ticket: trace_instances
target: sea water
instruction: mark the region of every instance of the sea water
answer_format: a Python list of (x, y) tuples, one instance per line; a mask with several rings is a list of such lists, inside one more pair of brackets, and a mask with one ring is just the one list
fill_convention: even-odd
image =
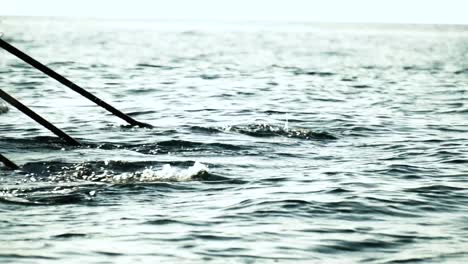
[(0, 103), (0, 152), (21, 166), (16, 172), (0, 168), (0, 263), (272, 263), (467, 263), (468, 253), (468, 30), (466, 26), (346, 24), (250, 23), (2, 17), (0, 23), (2, 38), (134, 118), (154, 125), (153, 129), (133, 128), (5, 51), (0, 51), (0, 87), (82, 143), (80, 147), (71, 147), (12, 107)]

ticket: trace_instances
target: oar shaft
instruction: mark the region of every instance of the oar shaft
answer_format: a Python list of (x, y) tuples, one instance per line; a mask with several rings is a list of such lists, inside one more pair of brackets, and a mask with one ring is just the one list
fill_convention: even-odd
[(22, 112), (41, 125), (64, 140), (71, 145), (77, 146), (81, 144), (80, 143), (52, 124), (20, 102), (1, 89), (0, 90), (0, 98), (1, 98)]
[(0, 46), (4, 49), (45, 74), (61, 83), (66, 86), (100, 106), (110, 112), (114, 115), (124, 120), (131, 125), (135, 126), (146, 127), (152, 127), (151, 125), (137, 121), (129, 116), (120, 111), (87, 91), (66, 78), (62, 76), (48, 67), (44, 65), (28, 55), (24, 53), (5, 41), (0, 38)]
[(19, 169), (19, 166), (18, 166), (7, 158), (1, 154), (0, 155), (0, 162), (1, 162), (7, 167), (14, 170)]

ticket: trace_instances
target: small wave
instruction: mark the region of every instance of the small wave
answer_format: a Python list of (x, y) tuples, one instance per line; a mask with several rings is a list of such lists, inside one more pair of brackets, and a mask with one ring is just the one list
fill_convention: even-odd
[(236, 151), (244, 149), (242, 147), (230, 144), (220, 143), (205, 143), (189, 141), (181, 140), (169, 140), (167, 141), (163, 141), (153, 144), (147, 144), (135, 146), (130, 148), (132, 150), (140, 153), (156, 155), (157, 154), (164, 154), (174, 152), (183, 152), (190, 151), (188, 152), (197, 151), (206, 151), (213, 152), (218, 150), (225, 151)]
[(352, 85), (351, 87), (360, 89), (371, 88), (371, 86), (367, 85)]
[(460, 70), (454, 72), (454, 74), (458, 74), (456, 75), (461, 74), (468, 74), (468, 68)]
[[(118, 144), (105, 142), (97, 143), (86, 142), (78, 138), (82, 144), (82, 146), (71, 146), (58, 137), (42, 136), (35, 136), (37, 137), (25, 138), (0, 138), (0, 144), (11, 145), (18, 149), (25, 149), (29, 150), (33, 149), (44, 150), (60, 150), (74, 148), (94, 148), (107, 150), (122, 149), (134, 151), (139, 153), (152, 155), (172, 153), (201, 151), (210, 152), (230, 152), (248, 149), (249, 147), (230, 144), (213, 142), (209, 143), (191, 141), (181, 140), (170, 140), (144, 144), (132, 144), (120, 143)], [(174, 131), (163, 131), (158, 135), (163, 135), (168, 133), (172, 133)]]
[(437, 170), (435, 170), (431, 168), (427, 168), (420, 166), (409, 165), (403, 164), (392, 164), (388, 166), (388, 169), (382, 171), (389, 175), (407, 174), (428, 173), (437, 173)]
[(252, 124), (254, 125), (240, 126), (234, 126), (226, 128), (228, 131), (232, 131), (251, 136), (258, 137), (271, 137), (280, 136), (292, 138), (296, 138), (308, 140), (332, 140), (338, 138), (328, 132), (320, 131), (312, 131), (305, 129), (288, 129), (287, 127), (283, 127), (266, 124)]
[(127, 115), (131, 116), (135, 116), (144, 115), (157, 113), (157, 111), (151, 110), (148, 110), (144, 111), (140, 111), (128, 112)]
[[(145, 161), (138, 162), (138, 161), (131, 162), (119, 161), (99, 161), (76, 163), (69, 163), (57, 161), (49, 161), (45, 162), (33, 162), (27, 163), (22, 166), (22, 171), (26, 176), (43, 177), (48, 177), (47, 180), (54, 181), (67, 181), (77, 179), (83, 179), (83, 176), (87, 176), (101, 174), (105, 171), (113, 173), (111, 174), (123, 173), (125, 172), (139, 170), (147, 167), (156, 165), (158, 163)], [(188, 164), (187, 162), (171, 162), (172, 165), (183, 165)]]
[(19, 62), (15, 62), (8, 65), (8, 67), (10, 67), (14, 69), (27, 70), (31, 69), (31, 66), (27, 65), (29, 64)]
[(315, 248), (318, 252), (327, 253), (336, 253), (339, 251), (346, 251), (351, 252), (367, 250), (369, 251), (377, 249), (391, 249), (396, 248), (407, 243), (398, 240), (392, 241), (387, 241), (375, 239), (366, 239), (358, 241), (351, 241), (331, 239), (323, 242), (328, 242), (328, 244), (320, 245)]
[(196, 132), (204, 134), (212, 134), (221, 133), (222, 131), (222, 130), (217, 128), (211, 127), (193, 126), (189, 128), (192, 132)]
[(175, 69), (175, 67), (170, 66), (160, 65), (144, 63), (140, 63), (136, 65), (137, 67), (152, 68), (166, 69), (167, 70)]
[(50, 149), (54, 150), (66, 148), (76, 148), (73, 146), (71, 146), (61, 139), (57, 137), (47, 136), (34, 136), (36, 137), (24, 138), (0, 137), (0, 144), (5, 145), (11, 145), (15, 147), (13, 148), (20, 149), (24, 149), (28, 150), (37, 149), (43, 150), (46, 149)]
[(406, 71), (427, 71), (432, 70), (434, 69), (419, 66), (415, 65), (410, 65), (408, 66), (403, 66), (402, 69)]
[(431, 185), (405, 189), (405, 192), (411, 192), (423, 194), (433, 194), (450, 195), (454, 195), (454, 192), (459, 192), (466, 191), (466, 189), (462, 187), (458, 187), (439, 184), (435, 184)]
[(51, 236), (51, 238), (58, 239), (66, 239), (78, 237), (86, 237), (89, 235), (85, 233), (75, 233), (71, 232), (69, 233), (63, 233), (56, 235)]
[(75, 62), (71, 61), (59, 61), (55, 62), (51, 62), (46, 65), (50, 67), (57, 66), (66, 66), (75, 64)]
[(213, 80), (221, 78), (221, 76), (217, 74), (203, 74), (199, 76), (201, 79), (208, 80)]
[(42, 82), (36, 81), (19, 81), (15, 82), (12, 82), (10, 83), (16, 87), (22, 89), (20, 88), (39, 86), (43, 84)]
[(321, 54), (329, 56), (336, 56), (340, 57), (349, 56), (350, 54), (346, 52), (332, 51), (328, 51), (324, 52), (321, 52)]
[(467, 254), (466, 250), (461, 250), (461, 251), (446, 253), (441, 254), (437, 256), (417, 257), (408, 256), (403, 258), (399, 258), (387, 261), (388, 262), (381, 262), (384, 264), (395, 264), (410, 263), (408, 264), (415, 263), (465, 263), (466, 261)]
[(132, 173), (126, 173), (118, 175), (113, 176), (110, 180), (114, 183), (120, 183), (143, 182), (157, 182), (161, 181), (168, 182), (174, 182), (191, 181), (198, 178), (201, 178), (205, 175), (207, 175), (209, 170), (207, 166), (197, 161), (193, 166), (186, 169), (182, 169), (175, 168), (168, 164), (164, 165), (160, 170), (155, 170), (151, 168), (144, 169), (143, 171)]
[(290, 113), (290, 112), (275, 110), (267, 110), (262, 112), (268, 115), (272, 115), (276, 114), (285, 115)]
[[(25, 172), (20, 181), (17, 181), (15, 185), (9, 185), (3, 186), (0, 190), (0, 203), (27, 205), (47, 205), (80, 204), (94, 203), (97, 193), (109, 194), (113, 193), (112, 188), (125, 188), (130, 185), (135, 190), (135, 185), (142, 186), (152, 186), (157, 183), (158, 188), (165, 187), (168, 185), (159, 185), (177, 182), (201, 181), (211, 184), (243, 184), (245, 181), (233, 179), (218, 175), (209, 172), (208, 166), (200, 162), (197, 161), (187, 168), (176, 167), (166, 164), (159, 168), (148, 167), (138, 170), (126, 170), (126, 172), (118, 172), (111, 169), (116, 166), (110, 166), (111, 168), (91, 166), (87, 164), (61, 164), (57, 162), (54, 165), (43, 163), (43, 169), (37, 170), (30, 165), (24, 167), (35, 172)], [(171, 189), (180, 187), (171, 184)], [(20, 182), (22, 187), (17, 187)], [(40, 167), (40, 163), (34, 164)], [(125, 166), (121, 164), (118, 166)]]
[[(151, 161), (133, 162), (111, 161), (103, 161), (99, 162), (89, 162), (72, 164), (59, 162), (50, 162), (26, 163), (23, 167), (24, 181), (57, 183), (66, 182), (84, 182), (117, 183), (159, 182), (202, 181), (212, 183), (216, 182), (237, 184), (244, 183), (243, 181), (214, 174), (209, 172), (208, 166), (198, 161), (189, 161), (159, 162)], [(184, 170), (183, 167), (189, 167)]]
[(327, 77), (336, 75), (336, 73), (325, 71), (313, 71), (304, 69), (299, 67), (293, 66), (285, 66), (273, 64), (271, 67), (276, 68), (284, 69), (290, 71), (295, 75), (307, 75), (312, 76)]
[(356, 81), (357, 78), (355, 77), (344, 77), (346, 78), (342, 78), (341, 81), (346, 82), (352, 82)]
[(300, 70), (295, 70), (294, 73), (296, 75), (303, 75), (316, 76), (325, 77), (334, 76), (335, 74), (336, 73), (329, 72), (311, 71), (306, 71), (299, 69)]
[(0, 102), (0, 114), (3, 114), (8, 112), (9, 110), (8, 106), (4, 103), (2, 102)]
[(464, 114), (468, 113), (468, 108), (462, 108), (462, 109), (446, 110), (439, 111), (436, 113), (443, 114)]
[(442, 161), (440, 162), (445, 163), (460, 164), (466, 164), (468, 163), (468, 159), (464, 159), (454, 158), (455, 159), (450, 159)]
[(362, 201), (355, 201), (345, 200), (329, 202), (309, 201), (297, 199), (275, 200), (258, 201), (256, 200), (246, 199), (226, 209), (228, 211), (236, 211), (241, 214), (248, 213), (249, 216), (262, 216), (266, 214), (280, 216), (293, 214), (299, 216), (309, 217), (315, 215), (324, 215), (329, 214), (331, 215), (340, 214), (343, 219), (351, 219), (355, 220), (360, 219), (371, 219), (377, 215), (381, 215), (407, 217), (415, 217), (418, 215), (413, 212), (406, 210), (395, 205), (388, 206)]
[(84, 185), (80, 186), (71, 184), (72, 185), (51, 185), (39, 187), (34, 187), (28, 188), (24, 187), (19, 189), (5, 189), (0, 191), (0, 202), (27, 205), (52, 205), (73, 204), (91, 201), (96, 193), (97, 185)]

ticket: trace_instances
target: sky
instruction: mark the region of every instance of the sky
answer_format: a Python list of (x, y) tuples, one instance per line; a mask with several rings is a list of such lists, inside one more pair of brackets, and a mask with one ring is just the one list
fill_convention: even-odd
[(164, 19), (205, 20), (240, 21), (270, 21), (333, 22), (366, 22), (399, 23), (448, 24), (468, 24), (468, 0), (0, 0), (0, 15), (21, 16), (72, 16), (122, 18)]

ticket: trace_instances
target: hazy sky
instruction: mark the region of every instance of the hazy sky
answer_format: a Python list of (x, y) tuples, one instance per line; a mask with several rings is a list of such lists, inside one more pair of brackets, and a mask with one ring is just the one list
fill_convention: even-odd
[(409, 23), (439, 23), (468, 24), (468, 0), (320, 0), (182, 0), (46, 0), (0, 0), (0, 15), (73, 16), (107, 17), (122, 18), (147, 18), (203, 20), (249, 20), (272, 21), (311, 21), (334, 22), (386, 22)]

